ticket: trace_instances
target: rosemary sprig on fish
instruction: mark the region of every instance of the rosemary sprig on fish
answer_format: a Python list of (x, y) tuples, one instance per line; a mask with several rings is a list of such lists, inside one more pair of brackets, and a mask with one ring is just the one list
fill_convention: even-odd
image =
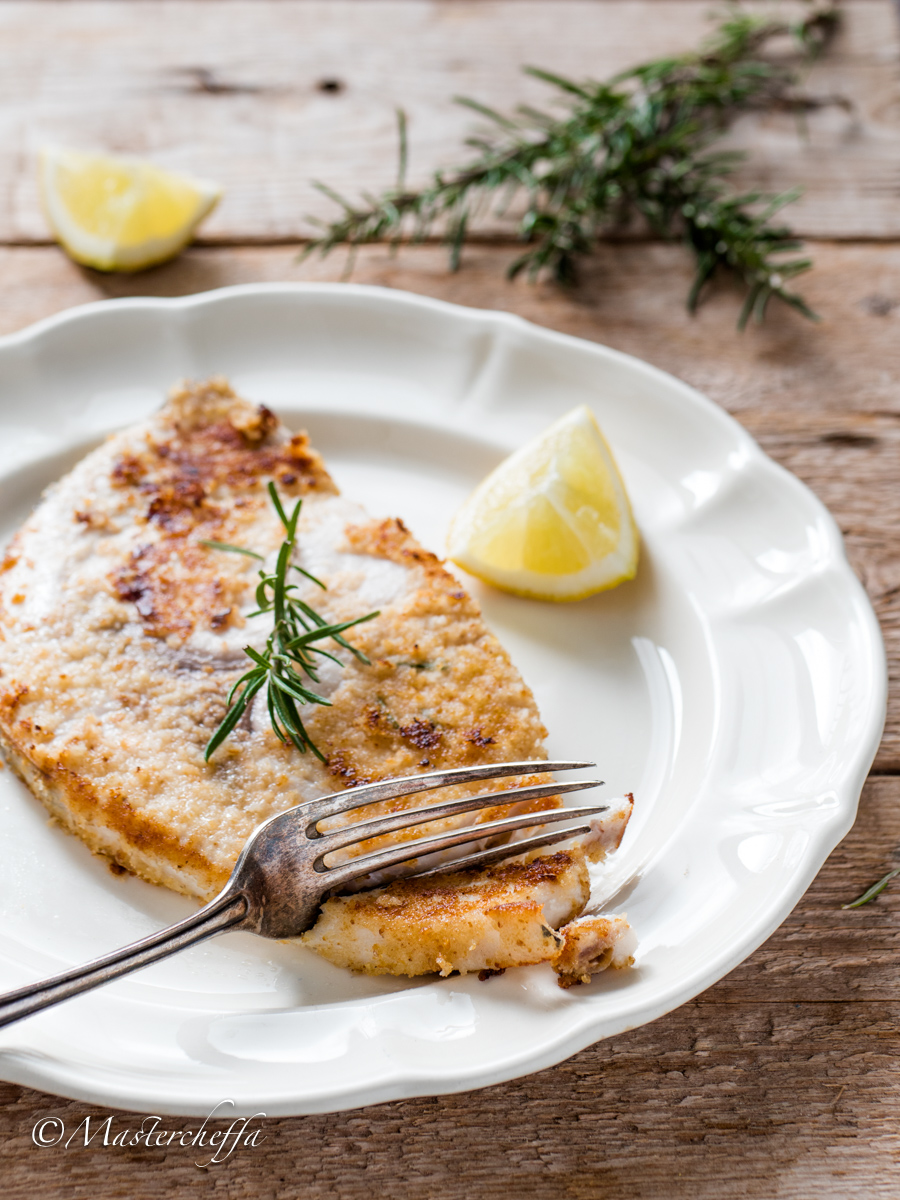
[[(317, 665), (313, 656), (320, 655), (344, 666), (336, 655), (315, 643), (331, 639), (366, 665), (370, 659), (342, 636), (348, 629), (379, 616), (378, 610), (348, 621), (330, 624), (297, 594), (297, 585), (288, 582), (288, 572), (292, 569), (324, 590), (326, 586), (322, 581), (291, 561), (302, 503), (299, 498), (289, 518), (274, 485), (270, 481), (268, 491), (285, 531), (285, 537), (279, 550), (274, 571), (270, 573), (261, 568), (256, 593), (257, 609), (248, 616), (273, 613), (274, 624), (262, 653), (247, 645), (243, 652), (256, 664), (235, 682), (227, 695), (227, 713), (207, 744), (204, 755), (206, 762), (234, 729), (257, 692), (267, 686), (267, 705), (273, 731), (283, 743), (291, 742), (302, 753), (310, 751), (324, 763), (325, 757), (308, 735), (297, 705), (315, 704), (329, 706), (331, 702), (307, 686), (305, 680), (318, 683)], [(263, 562), (263, 556), (246, 548), (215, 541), (201, 541), (206, 548), (242, 554)]]

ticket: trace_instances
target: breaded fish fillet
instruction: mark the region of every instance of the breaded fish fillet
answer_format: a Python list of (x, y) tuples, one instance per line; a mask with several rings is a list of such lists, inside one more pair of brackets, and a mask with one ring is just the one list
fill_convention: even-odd
[[(269, 411), (239, 399), (222, 379), (180, 388), (151, 420), (111, 437), (52, 488), (10, 545), (0, 573), (0, 738), (10, 763), (57, 819), (97, 851), (144, 878), (204, 900), (222, 888), (248, 836), (261, 821), (306, 800), (369, 781), (477, 762), (544, 759), (544, 730), (532, 695), (457, 580), (395, 520), (373, 520), (357, 505), (342, 497), (304, 434), (291, 435)], [(304, 585), (303, 597), (329, 621), (345, 621), (379, 608), (380, 616), (347, 635), (371, 660), (370, 666), (337, 649), (342, 665), (324, 661), (318, 691), (332, 703), (303, 709), (305, 724), (325, 763), (275, 737), (262, 692), (208, 764), (203, 749), (225, 714), (228, 689), (249, 664), (242, 647), (264, 648), (272, 615), (254, 615), (257, 562), (202, 545), (209, 540), (244, 546), (263, 555), (270, 570), (284, 535), (265, 488), (272, 480), (287, 502), (303, 497), (296, 562), (328, 586)], [(412, 797), (354, 812), (353, 820), (422, 803)], [(483, 822), (518, 810), (500, 803), (478, 815)], [(537, 809), (558, 807), (556, 797), (534, 804)], [(501, 792), (509, 780), (486, 785)], [(422, 826), (400, 836), (421, 836)]]

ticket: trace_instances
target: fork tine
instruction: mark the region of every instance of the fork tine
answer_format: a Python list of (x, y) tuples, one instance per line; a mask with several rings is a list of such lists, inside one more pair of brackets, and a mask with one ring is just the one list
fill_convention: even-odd
[(478, 852), (464, 857), (421, 870), (415, 870), (405, 874), (403, 878), (422, 878), (477, 866), (485, 866), (510, 858), (519, 856), (532, 850), (560, 843), (580, 834), (590, 833), (591, 825), (582, 825), (574, 828), (559, 829), (530, 838), (508, 843), (500, 847)]
[[(599, 813), (608, 810), (608, 804), (595, 804), (520, 815), (457, 830), (444, 834), (425, 837), (332, 867), (323, 864), (324, 854), (319, 855), (313, 864), (315, 870), (325, 876), (323, 882), (329, 888), (336, 888), (364, 874), (381, 870), (446, 849), (524, 828), (553, 823)], [(509, 855), (516, 854), (519, 850), (510, 850)], [(567, 831), (566, 836), (573, 836)]]
[(300, 806), (304, 816), (312, 822), (374, 803), (456, 784), (462, 784), (518, 775), (530, 775), (595, 767), (595, 762), (560, 760), (556, 761), (526, 761), (447, 769), (399, 779), (390, 779), (322, 797)]
[(322, 834), (315, 830), (315, 821), (305, 833), (312, 840), (321, 840), (323, 855), (372, 838), (459, 814), (514, 803), (518, 803), (602, 786), (602, 780), (586, 780), (588, 781), (554, 782), (471, 797), (399, 812)]

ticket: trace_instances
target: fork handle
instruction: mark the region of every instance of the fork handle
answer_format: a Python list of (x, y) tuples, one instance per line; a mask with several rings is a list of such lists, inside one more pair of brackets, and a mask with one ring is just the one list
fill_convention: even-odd
[(81, 966), (0, 996), (0, 1027), (4, 1026), (121, 976), (128, 974), (240, 924), (247, 912), (247, 901), (241, 893), (226, 892), (188, 918), (147, 937)]

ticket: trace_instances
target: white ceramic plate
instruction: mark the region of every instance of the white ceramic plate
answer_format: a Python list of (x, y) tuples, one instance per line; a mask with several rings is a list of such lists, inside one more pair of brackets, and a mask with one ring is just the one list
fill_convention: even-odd
[[(635, 966), (564, 993), (547, 967), (514, 970), (483, 984), (473, 977), (406, 981), (354, 977), (293, 946), (233, 933), (0, 1033), (0, 1075), (12, 1081), (95, 1102), (157, 1113), (202, 1115), (227, 1098), (243, 1113), (300, 1114), (487, 1085), (551, 1065), (590, 1043), (654, 1019), (701, 992), (752, 952), (783, 921), (850, 824), (885, 719), (886, 669), (878, 624), (846, 560), (834, 521), (806, 488), (768, 459), (734, 421), (693, 390), (633, 358), (538, 328), (505, 314), (470, 310), (391, 291), (337, 284), (233, 288), (179, 300), (127, 299), (75, 309), (0, 342), (0, 512), (5, 540), (48, 484), (106, 433), (152, 412), (175, 379), (225, 373), (241, 392), (309, 431), (342, 488), (376, 515), (400, 514), (424, 543), (440, 551), (448, 520), (465, 495), (502, 456), (577, 404), (590, 404), (608, 436), (625, 476), (643, 538), (643, 560), (635, 583), (564, 608), (505, 596), (469, 580), (486, 617), (533, 688), (550, 733), (550, 755), (596, 759), (614, 796), (633, 789), (637, 806), (626, 840), (597, 890), (612, 911), (626, 910), (640, 940)], [(191, 911), (188, 901), (132, 878), (116, 878), (76, 840), (48, 824), (42, 809), (6, 770), (0, 777), (0, 987), (12, 988), (127, 943)]]

